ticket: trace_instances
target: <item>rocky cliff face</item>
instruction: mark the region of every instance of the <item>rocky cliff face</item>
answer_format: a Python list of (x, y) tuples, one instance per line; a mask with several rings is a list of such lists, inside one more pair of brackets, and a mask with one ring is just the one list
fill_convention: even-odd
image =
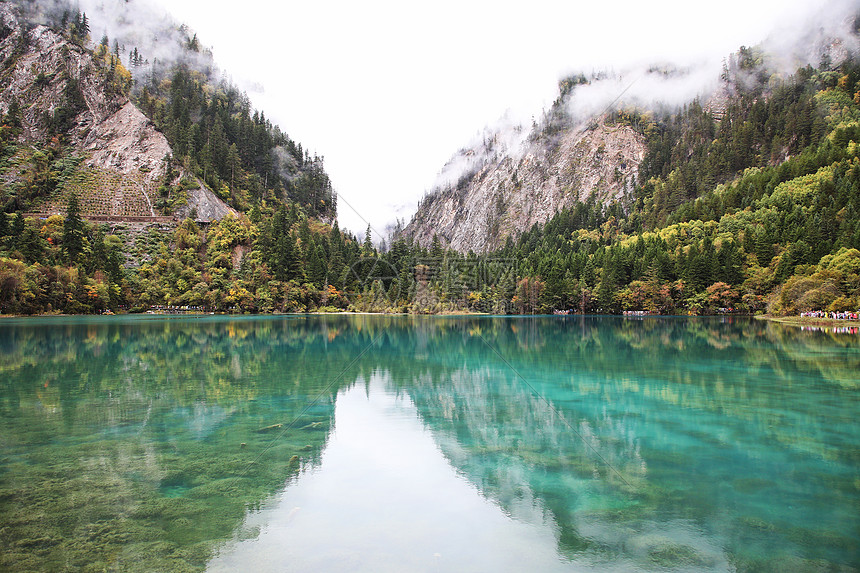
[[(66, 202), (65, 195), (71, 190), (79, 195), (83, 213), (104, 216), (156, 216), (154, 206), (167, 166), (164, 159), (173, 153), (166, 138), (140, 110), (120, 91), (110, 88), (106, 79), (108, 65), (94, 53), (44, 26), (29, 27), (19, 19), (8, 3), (0, 2), (0, 114), (7, 114), (14, 102), (18, 105), (20, 117), (19, 143), (33, 144), (46, 143), (51, 133), (51, 119), (56, 117), (58, 111), (68, 110), (68, 129), (65, 133), (66, 142), (84, 159), (76, 176), (63, 188), (46, 198), (40, 209), (46, 212), (62, 210)], [(187, 205), (177, 211), (177, 215), (185, 215), (194, 209), (203, 220), (216, 219), (234, 211), (201, 184), (198, 189), (189, 189)]]
[[(417, 213), (402, 234), (428, 246), (435, 233), (443, 243), (459, 251), (487, 252), (500, 247), (508, 236), (517, 234), (537, 223), (544, 223), (563, 208), (585, 200), (593, 193), (599, 201), (610, 202), (631, 190), (645, 152), (644, 138), (628, 126), (611, 126), (601, 119), (560, 128), (535, 128), (525, 141), (516, 142), (493, 153), (493, 140), (485, 141), (482, 149), (463, 150), (452, 162), (472, 161), (471, 172), (452, 185), (434, 190), (422, 202)], [(476, 159), (483, 152), (484, 158)]]
[(28, 141), (43, 140), (47, 133), (45, 113), (52, 113), (63, 104), (67, 82), (71, 79), (78, 82), (80, 92), (86, 102), (86, 110), (79, 112), (72, 136), (79, 142), (93, 126), (114, 113), (122, 104), (121, 98), (105, 98), (97, 74), (89, 73), (94, 67), (92, 57), (81, 47), (66, 40), (46, 27), (40, 26), (27, 30), (18, 20), (8, 4), (0, 2), (0, 17), (2, 21), (3, 35), (0, 51), (4, 66), (0, 108), (3, 113), (8, 112), (12, 98), (16, 99), (21, 107), (22, 137)]
[(7, 113), (14, 98), (21, 108), (22, 140), (30, 142), (43, 141), (49, 133), (46, 119), (67, 103), (69, 82), (74, 81), (85, 105), (75, 115), (68, 133), (71, 143), (89, 154), (86, 165), (126, 173), (148, 173), (144, 179), (155, 179), (164, 174), (163, 158), (171, 152), (165, 136), (155, 130), (151, 122), (124, 96), (106, 94), (103, 75), (91, 52), (43, 26), (26, 31), (7, 3), (0, 5), (0, 18), (8, 34), (0, 44), (0, 58), (4, 60), (3, 88), (0, 94), (0, 112)]

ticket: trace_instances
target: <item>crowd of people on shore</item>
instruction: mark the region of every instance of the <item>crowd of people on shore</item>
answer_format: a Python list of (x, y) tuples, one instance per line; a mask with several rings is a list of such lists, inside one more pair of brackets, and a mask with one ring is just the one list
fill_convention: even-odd
[(815, 311), (810, 311), (806, 312), (801, 312), (800, 316), (806, 318), (818, 318), (840, 320), (857, 320), (860, 315), (860, 311), (854, 312), (837, 312)]

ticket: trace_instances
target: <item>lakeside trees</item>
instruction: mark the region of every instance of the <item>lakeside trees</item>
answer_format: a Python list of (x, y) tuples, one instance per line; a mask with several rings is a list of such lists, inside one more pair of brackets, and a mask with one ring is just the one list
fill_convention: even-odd
[[(104, 228), (69, 217), (54, 216), (44, 221), (13, 216), (4, 226), (0, 256), (0, 311), (7, 313), (96, 312), (110, 308), (146, 309), (149, 305), (200, 306), (216, 311), (251, 312), (297, 312), (321, 310), (434, 313), (463, 311), (499, 313), (547, 313), (560, 308), (586, 313), (618, 313), (628, 309), (664, 314), (675, 313), (757, 312), (769, 306), (772, 312), (789, 314), (809, 310), (856, 310), (860, 288), (860, 251), (853, 243), (841, 241), (817, 261), (801, 228), (797, 240), (787, 244), (768, 238), (761, 219), (775, 216), (769, 206), (724, 217), (719, 221), (678, 223), (656, 231), (610, 238), (612, 228), (600, 232), (577, 229), (564, 236), (538, 227), (498, 252), (487, 255), (463, 254), (441, 248), (427, 249), (399, 239), (384, 253), (286, 206), (256, 224), (244, 216), (229, 216), (204, 228), (188, 218), (167, 237), (149, 238), (149, 254), (138, 268), (122, 268), (124, 241)], [(770, 259), (763, 264), (758, 261), (767, 246)], [(860, 159), (852, 162), (860, 173)]]

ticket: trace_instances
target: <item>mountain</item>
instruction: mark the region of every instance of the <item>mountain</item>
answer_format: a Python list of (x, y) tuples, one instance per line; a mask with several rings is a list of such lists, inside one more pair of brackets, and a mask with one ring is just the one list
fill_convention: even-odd
[[(105, 218), (152, 217), (165, 214), (163, 209), (156, 210), (160, 187), (169, 175), (171, 184), (184, 177), (195, 180), (194, 175), (183, 169), (174, 171), (171, 163), (174, 153), (168, 140), (127, 96), (132, 76), (105, 46), (99, 45), (94, 51), (44, 25), (33, 26), (17, 17), (10, 3), (1, 3), (0, 10), (3, 31), (0, 52), (3, 63), (0, 109), (6, 121), (6, 161), (31, 169), (5, 170), (1, 201), (7, 211), (28, 210), (49, 214), (64, 211), (68, 192), (78, 193), (83, 214)], [(199, 219), (209, 221), (236, 212), (198, 181), (196, 185), (189, 185), (185, 205), (167, 212), (182, 217), (195, 210)]]
[[(0, 313), (86, 313), (157, 306), (190, 306), (212, 310), (283, 311), (349, 303), (327, 283), (350, 284), (348, 267), (359, 255), (358, 240), (337, 229), (335, 195), (321, 158), (308, 152), (251, 106), (248, 97), (232, 84), (188, 26), (176, 24), (141, 0), (86, 2), (90, 15), (68, 0), (0, 1)], [(99, 41), (90, 35), (95, 27), (105, 31)]]
[(765, 313), (785, 315), (806, 311), (855, 312), (860, 308), (860, 17), (853, 5), (848, 12), (821, 12), (822, 23), (795, 36), (740, 49), (713, 72), (660, 65), (625, 74), (575, 74), (559, 82), (559, 98), (529, 130), (513, 126), (487, 131), (477, 143), (460, 151), (441, 173), (440, 184), (424, 198), (411, 222), (396, 234), (385, 260), (395, 268), (415, 268), (413, 279), (403, 274), (389, 284), (399, 303), (390, 306), (417, 312), (475, 311), (519, 314), (556, 312), (681, 314)]
[[(56, 138), (54, 153), (81, 165), (73, 174), (67, 167), (63, 181), (7, 196), (6, 211), (31, 210), (48, 213), (57, 211), (71, 189), (79, 194), (84, 214), (110, 216), (189, 216), (205, 222), (252, 209), (256, 204), (290, 202), (313, 216), (332, 220), (336, 209), (335, 197), (319, 156), (311, 156), (251, 106), (246, 95), (233, 86), (187, 26), (175, 24), (163, 15), (155, 18), (146, 2), (118, 0), (92, 3), (90, 15), (65, 0), (15, 1), (2, 2), (6, 32), (3, 36), (4, 78), (0, 110), (24, 111), (22, 117), (11, 118), (17, 142), (47, 144)], [(89, 34), (96, 22), (105, 31), (99, 42)], [(113, 39), (106, 31), (117, 31)]]
[[(421, 201), (411, 221), (396, 234), (429, 248), (435, 235), (442, 244), (461, 252), (489, 253), (502, 247), (508, 237), (516, 238), (535, 225), (543, 225), (561, 211), (592, 201), (616, 219), (647, 215), (638, 207), (657, 180), (666, 181), (671, 170), (687, 171), (683, 194), (672, 198), (673, 204), (654, 206), (649, 216), (660, 210), (658, 220), (679, 205), (737, 177), (746, 168), (776, 165), (809, 144), (806, 124), (794, 122), (775, 141), (771, 133), (761, 144), (766, 155), (744, 157), (743, 151), (719, 149), (719, 144), (751, 147), (730, 130), (749, 120), (748, 113), (769, 103), (795, 71), (811, 63), (825, 71), (834, 71), (843, 63), (857, 57), (857, 38), (852, 17), (842, 17), (828, 28), (814, 29), (800, 36), (791, 47), (768, 45), (743, 49), (724, 60), (723, 69), (684, 68), (663, 64), (616, 73), (574, 74), (559, 81), (559, 94), (552, 107), (528, 128), (502, 122), (501, 127), (489, 128), (475, 143), (458, 151), (441, 171), (437, 184)], [(710, 165), (694, 177), (684, 165), (703, 161), (702, 155), (710, 155)], [(807, 114), (803, 121), (822, 121), (809, 110), (801, 110)]]

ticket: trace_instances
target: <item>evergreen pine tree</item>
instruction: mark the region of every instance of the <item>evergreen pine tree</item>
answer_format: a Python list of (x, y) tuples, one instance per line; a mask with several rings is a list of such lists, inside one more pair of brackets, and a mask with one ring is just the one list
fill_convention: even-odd
[(613, 311), (615, 306), (614, 298), (618, 282), (618, 268), (616, 259), (611, 253), (605, 257), (600, 283), (597, 294), (599, 303), (601, 308), (601, 312), (608, 313)]
[(75, 193), (71, 193), (68, 201), (66, 214), (64, 222), (63, 244), (67, 259), (70, 264), (75, 264), (79, 256), (83, 250), (83, 243), (84, 229), (83, 222), (80, 216), (78, 199)]
[(107, 259), (107, 251), (104, 239), (104, 233), (101, 228), (97, 228), (92, 237), (91, 253), (86, 258), (86, 270), (90, 275), (97, 269), (104, 269)]
[(372, 234), (370, 225), (368, 224), (365, 235), (365, 238), (362, 247), (362, 256), (368, 257), (373, 256), (373, 251)]
[(11, 224), (11, 228), (7, 242), (10, 249), (17, 248), (25, 228), (25, 223), (23, 215), (19, 212), (15, 216)]
[(438, 235), (434, 233), (431, 246), (430, 252), (430, 256), (435, 259), (441, 258), (444, 252)]
[(590, 289), (594, 287), (596, 283), (596, 273), (594, 261), (593, 257), (588, 257), (583, 269), (581, 277), (584, 282), (584, 286)]
[(20, 106), (17, 98), (11, 97), (7, 113), (2, 122), (13, 128), (21, 128), (21, 119)]
[(322, 247), (318, 245), (311, 251), (308, 261), (308, 279), (318, 288), (326, 288), (327, 268), (325, 262), (325, 256)]
[(756, 233), (755, 240), (755, 252), (760, 266), (765, 267), (769, 266), (774, 255), (772, 242), (769, 234), (765, 229), (761, 229)]

